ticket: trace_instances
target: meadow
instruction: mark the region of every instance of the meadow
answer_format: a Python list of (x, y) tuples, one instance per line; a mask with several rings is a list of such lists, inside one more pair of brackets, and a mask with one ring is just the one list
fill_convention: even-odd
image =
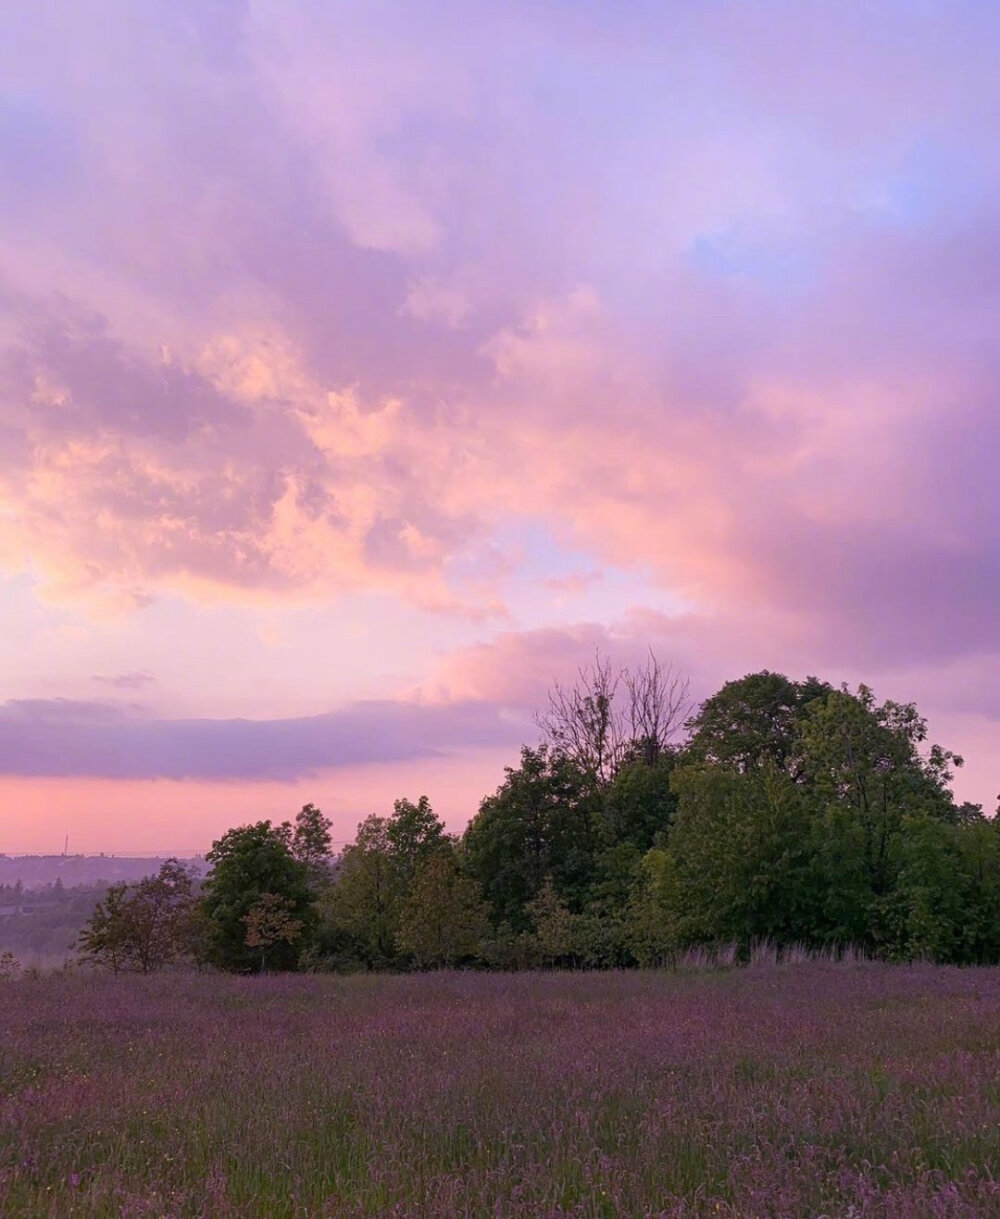
[(75, 1216), (681, 1216), (978, 1217), (1000, 1215), (1000, 970), (812, 962), (784, 966), (771, 962), (745, 968), (680, 972), (380, 975), (239, 977), (190, 973), (144, 977), (76, 973), (20, 980), (0, 986), (0, 1212), (6, 1219)]

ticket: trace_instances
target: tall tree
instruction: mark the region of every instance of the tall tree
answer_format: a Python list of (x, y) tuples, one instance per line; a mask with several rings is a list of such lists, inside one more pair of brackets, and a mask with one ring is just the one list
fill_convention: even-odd
[(234, 972), (260, 972), (261, 957), (257, 946), (248, 946), (246, 917), (266, 893), (285, 900), (290, 917), (302, 923), (302, 933), (296, 941), (279, 943), (274, 949), (269, 963), (272, 968), (282, 970), (296, 968), (301, 951), (310, 941), (317, 919), (306, 865), (294, 857), (283, 829), (264, 821), (230, 830), (214, 843), (206, 858), (212, 867), (204, 883), (202, 902), (206, 937), (205, 954), (210, 963)]
[(322, 898), (321, 947), (326, 953), (359, 960), (370, 967), (384, 967), (393, 961), (398, 920), (398, 890), (388, 834), (388, 819), (372, 814), (359, 825), (354, 842), (346, 847), (338, 860), (333, 886)]
[(479, 885), (460, 871), (454, 850), (439, 850), (425, 858), (416, 871), (411, 885), (401, 904), (397, 944), (402, 953), (411, 955), (418, 967), (450, 967), (478, 955), (489, 932), (488, 908)]
[(531, 924), (525, 906), (537, 897), (549, 876), (557, 893), (575, 910), (582, 908), (594, 878), (601, 796), (592, 784), (590, 775), (565, 755), (544, 745), (536, 749), (524, 747), (519, 768), (507, 768), (505, 781), (495, 794), (484, 799), (462, 838), (468, 872), (479, 881), (490, 904), (494, 922), (508, 921), (515, 932), (530, 930)]
[(330, 876), (332, 848), (331, 833), (332, 824), (315, 804), (306, 803), (296, 816), (294, 825), (286, 821), (279, 827), (293, 856), (305, 866), (311, 887), (317, 892), (330, 882)]
[(426, 795), (421, 795), (415, 803), (406, 798), (394, 800), (393, 811), (386, 824), (386, 836), (395, 871), (400, 882), (405, 886), (411, 882), (420, 866), (430, 857), (449, 844), (442, 822), (434, 812)]
[(741, 773), (748, 773), (768, 764), (790, 772), (794, 778), (798, 777), (794, 755), (799, 728), (809, 706), (816, 700), (824, 700), (833, 690), (829, 684), (812, 676), (796, 683), (783, 675), (764, 670), (724, 684), (720, 690), (705, 701), (688, 723), (690, 736), (686, 749), (687, 758), (693, 762), (727, 766)]
[(384, 967), (396, 963), (401, 907), (421, 867), (439, 853), (450, 850), (452, 843), (425, 795), (415, 803), (405, 798), (396, 800), (390, 817), (372, 815), (359, 825), (355, 841), (345, 849), (338, 862), (332, 890), (324, 897), (322, 937), (325, 949), (330, 955), (354, 957), (371, 967)]
[(913, 705), (888, 701), (878, 705), (869, 689), (862, 685), (855, 694), (844, 688), (832, 692), (821, 702), (812, 702), (803, 716), (796, 745), (796, 762), (818, 822), (817, 854), (820, 861), (831, 939), (856, 938), (860, 931), (867, 948), (886, 952), (897, 940), (894, 891), (899, 882), (902, 859), (899, 839), (905, 818), (923, 816), (954, 825), (960, 818), (949, 788), (954, 768), (963, 760), (938, 746), (926, 744), (927, 725)]
[(725, 767), (686, 767), (676, 771), (673, 782), (679, 798), (677, 813), (666, 847), (666, 858), (656, 876), (664, 920), (671, 930), (666, 939), (679, 945), (724, 940), (746, 944), (765, 937), (783, 943), (813, 939), (814, 874), (810, 846), (811, 816), (799, 788), (777, 766), (769, 765), (745, 775)]

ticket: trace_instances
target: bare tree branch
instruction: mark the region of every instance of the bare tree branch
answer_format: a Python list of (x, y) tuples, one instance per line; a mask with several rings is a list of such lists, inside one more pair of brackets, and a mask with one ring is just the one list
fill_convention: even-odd
[(653, 765), (685, 722), (692, 705), (689, 679), (675, 671), (670, 664), (662, 665), (650, 648), (646, 665), (637, 671), (622, 669), (622, 680), (628, 695), (628, 716), (631, 748), (641, 760)]
[(593, 774), (600, 784), (608, 783), (623, 763), (634, 759), (653, 764), (684, 723), (691, 706), (688, 679), (675, 672), (672, 666), (661, 664), (650, 649), (648, 662), (638, 671), (616, 666), (597, 649), (592, 664), (579, 668), (576, 682), (571, 687), (555, 682), (548, 695), (548, 708), (536, 716), (536, 722), (550, 745)]

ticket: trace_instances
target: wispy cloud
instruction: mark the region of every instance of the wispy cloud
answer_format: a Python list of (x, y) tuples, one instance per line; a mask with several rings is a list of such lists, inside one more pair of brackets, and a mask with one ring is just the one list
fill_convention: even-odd
[(139, 689), (156, 682), (156, 677), (147, 670), (134, 670), (127, 672), (111, 675), (104, 675), (96, 674), (91, 677), (93, 681), (120, 689)]

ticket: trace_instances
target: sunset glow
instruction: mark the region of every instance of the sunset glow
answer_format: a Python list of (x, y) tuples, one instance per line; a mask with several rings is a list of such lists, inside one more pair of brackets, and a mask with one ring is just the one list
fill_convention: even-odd
[(689, 677), (698, 697), (756, 668), (872, 685), (878, 697), (916, 702), (939, 741), (967, 757), (954, 790), (993, 813), (1000, 776), (1000, 411), (997, 404), (1000, 163), (1000, 9), (990, 4), (737, 2), (405, 4), (168, 0), (133, 6), (12, 0), (0, 52), (0, 852), (147, 851), (203, 851), (226, 827), (319, 803), (344, 842), (363, 816), (425, 792), (453, 830), (462, 827), (527, 740), (547, 688), (601, 650), (627, 662), (650, 649)]

